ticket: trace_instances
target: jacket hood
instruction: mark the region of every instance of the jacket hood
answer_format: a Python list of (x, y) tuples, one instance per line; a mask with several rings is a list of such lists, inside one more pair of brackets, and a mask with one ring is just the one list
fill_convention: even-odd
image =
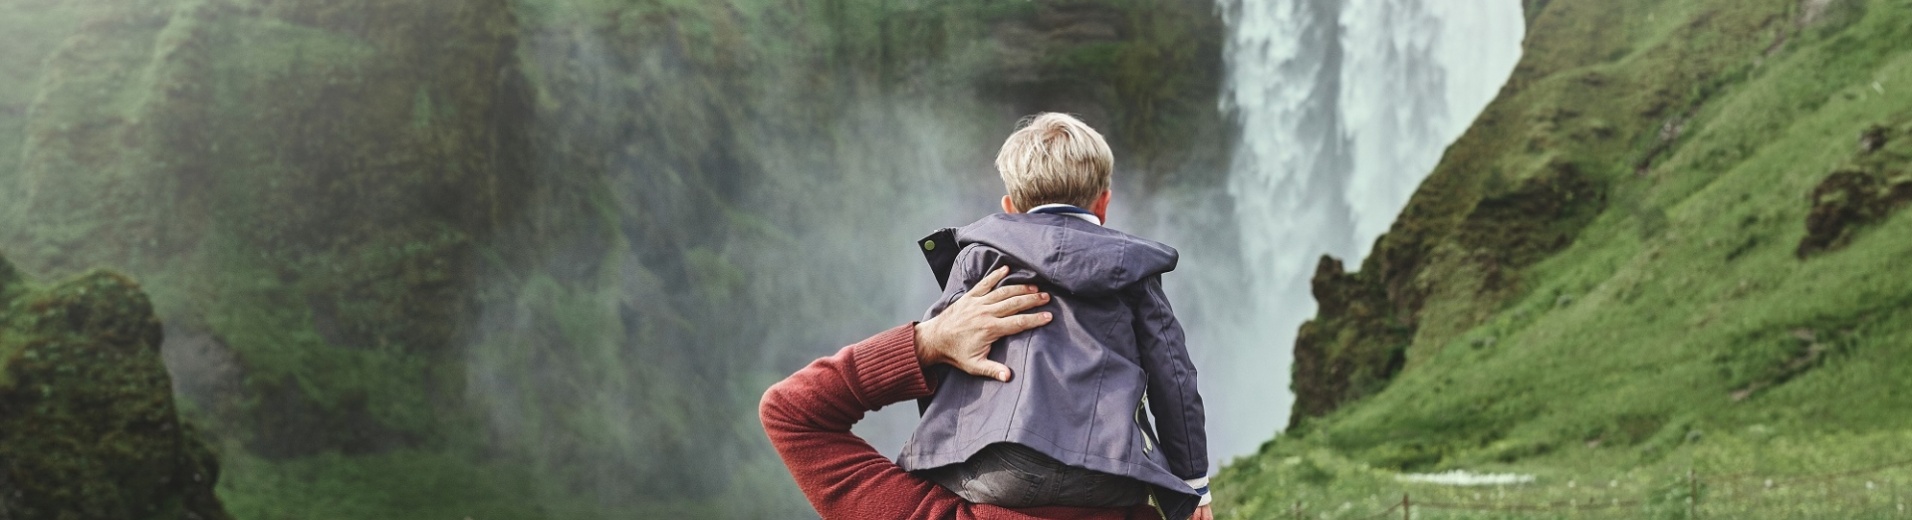
[[(965, 227), (940, 232), (925, 240), (952, 240), (959, 250), (976, 243), (995, 249), (1012, 259), (1016, 268), (1030, 270), (1037, 277), (1071, 293), (1095, 295), (1115, 292), (1146, 278), (1171, 271), (1176, 267), (1179, 256), (1176, 250), (1166, 245), (1065, 215), (1047, 214), (993, 214)], [(942, 283), (955, 259), (954, 250), (938, 254), (927, 246), (925, 253)]]

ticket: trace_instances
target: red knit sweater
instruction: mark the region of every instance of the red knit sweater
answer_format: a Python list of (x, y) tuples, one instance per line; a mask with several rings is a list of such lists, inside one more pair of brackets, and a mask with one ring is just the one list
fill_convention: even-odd
[(1013, 509), (969, 503), (942, 487), (907, 473), (850, 430), (867, 413), (889, 404), (932, 395), (916, 356), (913, 327), (907, 324), (879, 334), (813, 363), (768, 389), (760, 404), (760, 418), (770, 439), (806, 497), (824, 519), (1097, 519), (1161, 519), (1159, 513), (1149, 506), (1120, 509), (1043, 508)]

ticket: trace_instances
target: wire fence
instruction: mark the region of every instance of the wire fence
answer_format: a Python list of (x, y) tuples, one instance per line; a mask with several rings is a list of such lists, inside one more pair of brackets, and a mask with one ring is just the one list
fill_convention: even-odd
[[(1372, 506), (1373, 514), (1350, 510), (1350, 503), (1331, 511), (1312, 511), (1303, 502), (1294, 502), (1290, 517), (1299, 520), (1356, 520), (1486, 518), (1500, 519), (1535, 518), (1592, 519), (1597, 518), (1656, 518), (1674, 520), (1761, 518), (1912, 518), (1912, 475), (1880, 475), (1892, 469), (1912, 468), (1912, 458), (1845, 470), (1807, 475), (1773, 476), (1750, 473), (1704, 475), (1689, 469), (1681, 482), (1622, 494), (1603, 491), (1590, 485), (1583, 496), (1562, 500), (1511, 500), (1503, 493), (1473, 493), (1471, 499), (1462, 491), (1403, 493), (1397, 501)], [(1618, 488), (1617, 481), (1606, 489)]]

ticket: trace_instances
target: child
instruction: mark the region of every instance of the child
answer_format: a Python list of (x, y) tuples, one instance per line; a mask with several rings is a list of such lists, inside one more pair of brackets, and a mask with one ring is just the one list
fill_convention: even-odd
[[(1002, 200), (1003, 211), (962, 228), (941, 230), (920, 243), (945, 293), (928, 313), (935, 316), (990, 271), (1007, 264), (1013, 272), (1004, 284), (1035, 284), (1054, 298), (1042, 310), (1054, 313), (1054, 323), (1000, 340), (988, 356), (1009, 368), (990, 379), (939, 369), (930, 376), (936, 393), (921, 404), (923, 420), (898, 459), (898, 464), (970, 501), (1016, 508), (1044, 506), (1105, 507), (1135, 506), (1153, 499), (1167, 518), (1208, 517), (1207, 462), (1204, 410), (1182, 332), (1162, 290), (1161, 275), (1175, 268), (1178, 253), (1168, 246), (1103, 227), (1111, 197), (1112, 153), (1101, 135), (1072, 116), (1047, 112), (1026, 120), (1003, 146), (995, 163), (1009, 193)], [(1152, 428), (1145, 406), (1156, 420)]]

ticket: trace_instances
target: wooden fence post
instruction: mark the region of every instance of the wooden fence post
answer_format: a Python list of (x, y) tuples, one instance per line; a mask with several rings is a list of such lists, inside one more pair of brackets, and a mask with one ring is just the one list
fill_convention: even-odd
[(1403, 520), (1412, 520), (1411, 505), (1410, 496), (1406, 493), (1404, 493), (1402, 502)]

